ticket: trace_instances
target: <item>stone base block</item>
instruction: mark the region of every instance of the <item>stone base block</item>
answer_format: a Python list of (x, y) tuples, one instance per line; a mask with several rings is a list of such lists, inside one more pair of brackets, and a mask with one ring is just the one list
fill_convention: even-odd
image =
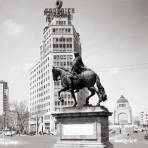
[(51, 114), (56, 118), (57, 124), (57, 132), (58, 138), (57, 143), (52, 147), (55, 148), (113, 148), (113, 146), (109, 141), (108, 116), (112, 115), (106, 108), (102, 107), (84, 107), (82, 108), (65, 108), (60, 111), (62, 112), (58, 112)]

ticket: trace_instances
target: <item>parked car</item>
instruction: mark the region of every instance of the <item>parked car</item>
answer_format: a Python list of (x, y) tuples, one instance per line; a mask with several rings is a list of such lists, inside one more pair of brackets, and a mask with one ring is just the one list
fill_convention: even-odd
[(11, 131), (9, 130), (3, 130), (3, 134), (6, 136), (11, 136)]
[(41, 134), (46, 135), (55, 135), (55, 133), (49, 131), (45, 131)]
[(3, 134), (6, 136), (12, 136), (16, 134), (16, 131), (7, 130), (3, 130)]
[(148, 139), (148, 132), (147, 132), (144, 137), (147, 141)]

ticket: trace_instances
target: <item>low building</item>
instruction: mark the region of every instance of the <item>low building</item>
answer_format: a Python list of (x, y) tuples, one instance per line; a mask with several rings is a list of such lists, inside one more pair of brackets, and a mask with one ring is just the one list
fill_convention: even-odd
[(140, 122), (140, 125), (144, 127), (148, 128), (148, 109), (146, 109), (140, 112), (140, 120), (139, 118)]
[(9, 90), (7, 82), (1, 80), (0, 83), (0, 115), (2, 115), (6, 113), (9, 109), (9, 94), (8, 96), (9, 92), (8, 94)]
[(127, 99), (122, 95), (117, 101), (115, 110), (114, 111), (114, 124), (117, 125), (131, 125), (132, 123), (132, 112), (131, 108)]

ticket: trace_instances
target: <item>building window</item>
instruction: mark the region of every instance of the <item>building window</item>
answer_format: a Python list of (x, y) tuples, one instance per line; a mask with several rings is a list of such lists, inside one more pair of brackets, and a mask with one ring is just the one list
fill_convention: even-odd
[(53, 33), (55, 33), (55, 28), (53, 28)]
[(119, 107), (126, 107), (126, 104), (119, 104)]
[(71, 31), (70, 27), (69, 29), (68, 27), (68, 33), (72, 32)]

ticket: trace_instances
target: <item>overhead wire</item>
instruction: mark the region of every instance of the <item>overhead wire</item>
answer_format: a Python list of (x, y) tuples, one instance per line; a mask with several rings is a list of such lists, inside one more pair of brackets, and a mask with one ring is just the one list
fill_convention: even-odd
[(117, 70), (116, 69), (120, 71), (124, 71), (127, 70), (125, 71), (130, 70), (143, 70), (148, 69), (148, 63), (139, 63), (137, 64), (130, 64), (124, 65), (110, 66), (98, 67), (97, 69), (101, 72), (105, 72), (113, 70)]

